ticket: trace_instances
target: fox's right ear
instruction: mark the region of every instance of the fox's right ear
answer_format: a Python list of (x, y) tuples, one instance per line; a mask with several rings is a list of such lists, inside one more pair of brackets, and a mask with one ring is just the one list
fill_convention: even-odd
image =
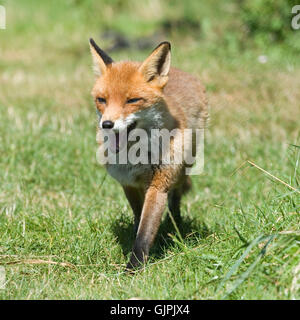
[(98, 47), (94, 40), (91, 37), (90, 39), (90, 48), (93, 60), (94, 65), (93, 66), (94, 71), (97, 76), (99, 76), (104, 73), (109, 65), (113, 63), (113, 61), (102, 49)]

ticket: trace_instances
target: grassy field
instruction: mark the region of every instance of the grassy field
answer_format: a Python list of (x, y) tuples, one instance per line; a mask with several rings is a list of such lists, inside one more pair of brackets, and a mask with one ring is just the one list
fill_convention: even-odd
[[(131, 1), (19, 1), (1, 1), (7, 12), (7, 30), (0, 30), (0, 265), (6, 274), (6, 287), (0, 290), (0, 299), (128, 299), (134, 297), (148, 299), (300, 299), (299, 167), (300, 71), (299, 55), (280, 44), (262, 48), (247, 40), (241, 45), (242, 34), (237, 8), (232, 1), (204, 4), (194, 1), (189, 14), (196, 12), (203, 23), (200, 35), (187, 27), (175, 27), (164, 36), (172, 43), (172, 64), (199, 76), (206, 85), (211, 108), (211, 120), (206, 135), (204, 174), (193, 177), (193, 190), (185, 197), (182, 207), (184, 221), (179, 234), (162, 224), (148, 263), (142, 271), (132, 276), (123, 272), (133, 241), (133, 215), (119, 185), (97, 164), (95, 135), (96, 115), (90, 92), (94, 81), (87, 38), (93, 36), (104, 49), (111, 45), (109, 38), (101, 41), (101, 34), (108, 28), (126, 34), (131, 41), (158, 34), (164, 17), (171, 19), (181, 12), (179, 2), (175, 7), (156, 0), (143, 2)], [(135, 46), (110, 53), (114, 59), (142, 60), (152, 49), (139, 50)], [(266, 170), (272, 177), (258, 168)]]

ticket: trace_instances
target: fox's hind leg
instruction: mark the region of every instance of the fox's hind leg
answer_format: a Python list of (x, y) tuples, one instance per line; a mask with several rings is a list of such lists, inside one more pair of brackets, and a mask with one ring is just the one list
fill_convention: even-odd
[(170, 212), (176, 223), (179, 223), (181, 219), (180, 210), (180, 204), (182, 195), (181, 192), (180, 188), (176, 188), (176, 189), (171, 190), (168, 195), (168, 207)]
[(189, 191), (191, 187), (191, 181), (189, 176), (186, 176), (183, 183), (177, 187), (171, 190), (168, 195), (168, 207), (176, 223), (180, 223), (181, 221), (180, 206), (182, 195)]

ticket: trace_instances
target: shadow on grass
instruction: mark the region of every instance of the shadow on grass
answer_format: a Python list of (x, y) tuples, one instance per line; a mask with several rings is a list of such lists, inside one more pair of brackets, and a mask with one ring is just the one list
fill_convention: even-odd
[[(171, 221), (166, 216), (162, 222), (159, 229), (158, 234), (155, 240), (153, 247), (151, 248), (150, 255), (155, 259), (159, 259), (163, 258), (166, 251), (174, 246), (174, 241), (169, 234), (178, 236), (175, 228)], [(123, 253), (126, 257), (131, 252), (135, 238), (134, 227), (127, 217), (121, 217), (115, 221), (112, 225), (112, 230), (116, 236), (118, 241), (122, 248)], [(203, 239), (209, 236), (211, 233), (206, 224), (202, 221), (197, 221), (188, 217), (183, 217), (181, 222), (178, 226), (179, 231), (181, 235), (184, 240), (184, 242), (188, 241), (190, 243), (197, 243), (198, 239)]]

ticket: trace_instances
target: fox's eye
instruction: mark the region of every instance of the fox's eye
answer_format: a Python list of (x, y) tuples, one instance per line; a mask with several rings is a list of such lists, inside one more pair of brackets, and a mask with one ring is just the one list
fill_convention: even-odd
[(99, 97), (98, 96), (97, 101), (102, 104), (106, 103), (106, 99), (101, 97)]
[(129, 103), (135, 103), (143, 99), (141, 98), (131, 98), (133, 99), (129, 99), (128, 98), (127, 103), (131, 104)]

